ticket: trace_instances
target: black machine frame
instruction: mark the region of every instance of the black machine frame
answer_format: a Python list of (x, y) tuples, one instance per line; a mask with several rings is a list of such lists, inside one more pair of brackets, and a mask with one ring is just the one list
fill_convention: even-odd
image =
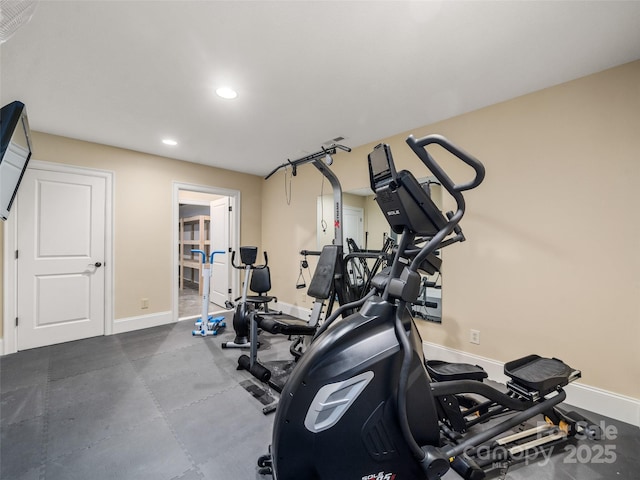
[[(598, 438), (598, 428), (574, 412), (567, 413), (557, 407), (566, 397), (563, 387), (582, 374), (559, 360), (530, 355), (506, 364), (504, 373), (512, 378), (505, 393), (483, 382), (486, 375), (479, 367), (463, 364), (429, 363), (424, 357), (421, 339), (409, 311), (409, 305), (417, 299), (420, 287), (419, 270), (433, 267), (431, 255), (438, 249), (464, 239), (458, 225), (465, 212), (463, 192), (480, 186), (485, 174), (482, 163), (440, 135), (431, 135), (418, 139), (410, 136), (406, 142), (456, 201), (456, 211), (443, 216), (410, 172), (395, 172), (389, 147), (379, 145), (369, 157), (370, 177), (379, 204), (393, 229), (402, 232), (391, 269), (373, 279), (371, 292), (349, 306), (359, 308), (358, 312), (336, 322), (346, 305), (341, 306), (321, 326), (313, 342), (297, 364), (283, 390), (275, 419), (270, 454), (260, 458), (258, 464), (263, 473), (272, 473), (277, 480), (304, 478), (326, 480), (338, 478), (412, 478), (439, 479), (451, 468), (468, 480), (484, 478), (484, 468), (474, 458), (474, 451), (485, 442), (540, 414), (556, 423), (552, 434), (515, 448), (510, 452), (547, 442), (555, 442), (582, 432), (589, 437)], [(475, 177), (466, 183), (455, 184), (425, 148), (433, 144), (440, 146), (472, 168)], [(486, 420), (500, 415), (499, 424), (476, 431), (476, 414)], [(381, 152), (388, 163), (388, 171), (379, 169)], [(474, 395), (486, 399), (475, 403), (467, 403)], [(518, 441), (528, 435), (518, 434), (507, 437)]]
[[(339, 249), (339, 257), (341, 258), (344, 251), (343, 240), (343, 230), (342, 226), (343, 218), (343, 196), (342, 187), (338, 178), (329, 167), (333, 162), (332, 155), (336, 154), (339, 149), (346, 152), (351, 152), (351, 148), (338, 144), (334, 144), (296, 160), (288, 160), (284, 163), (273, 169), (265, 178), (266, 181), (278, 171), (285, 168), (291, 168), (293, 177), (297, 175), (297, 168), (302, 165), (310, 163), (327, 179), (332, 187), (333, 193), (334, 233), (333, 245), (336, 245)], [(341, 305), (349, 302), (346, 292), (343, 263), (338, 261), (335, 266), (335, 292)]]

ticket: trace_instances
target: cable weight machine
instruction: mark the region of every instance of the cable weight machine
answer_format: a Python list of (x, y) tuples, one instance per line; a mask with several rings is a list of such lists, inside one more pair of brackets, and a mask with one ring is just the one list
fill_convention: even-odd
[[(265, 178), (266, 181), (281, 169), (291, 167), (293, 176), (297, 176), (297, 168), (302, 165), (310, 163), (329, 181), (333, 191), (334, 235), (333, 244), (338, 251), (336, 256), (337, 260), (333, 271), (334, 291), (340, 305), (343, 305), (351, 300), (348, 296), (347, 289), (345, 284), (344, 263), (342, 260), (344, 252), (343, 239), (343, 194), (340, 182), (330, 167), (333, 163), (332, 155), (335, 155), (339, 149), (346, 152), (351, 152), (351, 148), (338, 144), (334, 144), (328, 147), (323, 147), (318, 151), (301, 158), (294, 160), (288, 160), (284, 163), (273, 169)], [(314, 312), (317, 311), (314, 304)]]

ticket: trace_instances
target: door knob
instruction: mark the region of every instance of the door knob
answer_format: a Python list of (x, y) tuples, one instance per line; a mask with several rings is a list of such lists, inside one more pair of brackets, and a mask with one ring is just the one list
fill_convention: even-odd
[(102, 265), (102, 263), (101, 262), (97, 262), (93, 265), (97, 268), (101, 267)]

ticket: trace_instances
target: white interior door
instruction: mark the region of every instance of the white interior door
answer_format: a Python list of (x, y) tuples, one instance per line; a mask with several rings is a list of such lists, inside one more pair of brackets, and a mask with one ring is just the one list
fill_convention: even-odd
[(348, 253), (348, 248), (346, 239), (351, 237), (362, 250), (364, 247), (363, 241), (364, 231), (363, 219), (364, 213), (363, 208), (347, 206), (343, 206), (343, 243), (344, 251)]
[(35, 169), (27, 169), (18, 195), (19, 211), (17, 222), (17, 315), (18, 319), (17, 346), (20, 350), (96, 336), (105, 334), (105, 231), (106, 181), (104, 177)]
[(225, 301), (230, 300), (229, 287), (230, 289), (230, 259), (229, 254), (230, 212), (230, 197), (225, 197), (212, 201), (210, 205), (210, 227), (211, 251), (220, 250), (226, 252), (223, 254), (216, 254), (213, 259), (211, 283), (210, 298), (211, 302), (221, 307), (225, 307)]

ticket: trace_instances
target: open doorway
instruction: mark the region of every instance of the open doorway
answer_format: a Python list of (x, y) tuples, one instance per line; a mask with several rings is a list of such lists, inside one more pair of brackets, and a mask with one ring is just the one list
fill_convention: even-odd
[(225, 189), (175, 183), (174, 188), (174, 231), (176, 247), (174, 257), (174, 315), (180, 320), (195, 318), (201, 316), (203, 299), (202, 254), (191, 251), (198, 250), (204, 253), (207, 262), (211, 261), (211, 252), (224, 250), (225, 254), (218, 254), (213, 257), (211, 284), (209, 295), (209, 313), (213, 314), (225, 309), (225, 303), (235, 297), (237, 289), (237, 274), (231, 266), (229, 251), (237, 248), (239, 233), (239, 192)]

